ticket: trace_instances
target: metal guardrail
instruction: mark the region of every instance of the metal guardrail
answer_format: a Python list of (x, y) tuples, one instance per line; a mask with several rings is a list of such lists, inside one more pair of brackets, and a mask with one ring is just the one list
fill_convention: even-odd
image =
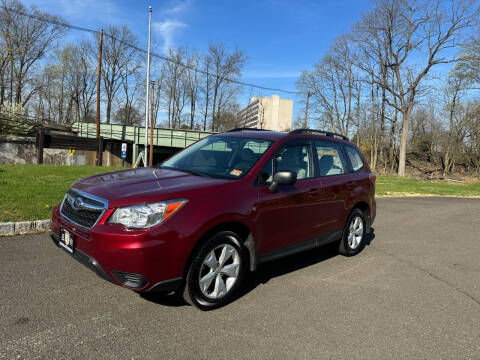
[[(210, 132), (193, 130), (176, 129), (154, 128), (153, 141), (153, 145), (156, 146), (183, 148), (209, 135), (214, 134), (214, 132)], [(137, 126), (132, 126), (112, 124), (101, 124), (100, 129), (100, 136), (104, 138), (131, 141), (137, 144), (143, 144), (145, 137), (145, 128)], [(78, 136), (90, 138), (96, 137), (96, 123), (82, 123), (76, 122), (72, 124), (72, 130), (76, 131)]]

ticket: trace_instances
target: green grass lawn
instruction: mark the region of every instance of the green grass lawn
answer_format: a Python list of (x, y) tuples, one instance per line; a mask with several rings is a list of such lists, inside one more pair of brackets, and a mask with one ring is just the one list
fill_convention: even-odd
[(121, 169), (112, 167), (80, 166), (31, 165), (0, 165), (0, 222), (43, 219), (50, 218), (52, 207), (61, 202), (65, 193), (72, 183), (77, 179), (99, 173)]
[(397, 196), (428, 196), (428, 195), (443, 196), (480, 197), (480, 181), (468, 183), (461, 183), (442, 181), (426, 181), (407, 178), (403, 178), (396, 176), (378, 176), (376, 183), (376, 193), (378, 197)]
[[(77, 179), (99, 173), (117, 170), (121, 168), (107, 167), (83, 166), (22, 165), (0, 165), (0, 222), (43, 219), (50, 218), (52, 207), (59, 203), (70, 186)], [(434, 195), (480, 197), (480, 182), (465, 184), (423, 181), (407, 178), (401, 178), (394, 176), (378, 176), (377, 181), (376, 192), (378, 196), (417, 196)]]

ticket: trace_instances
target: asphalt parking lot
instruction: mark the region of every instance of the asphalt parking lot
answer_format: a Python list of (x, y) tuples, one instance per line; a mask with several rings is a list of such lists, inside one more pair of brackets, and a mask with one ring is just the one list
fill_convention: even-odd
[(253, 359), (351, 358), (374, 359), (405, 358), (480, 359), (480, 200), (445, 198), (398, 198), (378, 200), (378, 212), (370, 244), (359, 256), (348, 258), (336, 255), (331, 247), (297, 255), (261, 266), (258, 272), (251, 276), (241, 298), (217, 311), (201, 312), (171, 297), (145, 297), (105, 282), (52, 244), (47, 234), (0, 238), (0, 358), (112, 358), (166, 358)]

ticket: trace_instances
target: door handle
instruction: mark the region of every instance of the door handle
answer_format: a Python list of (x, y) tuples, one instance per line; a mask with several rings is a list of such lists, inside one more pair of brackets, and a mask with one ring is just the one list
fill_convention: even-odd
[(348, 189), (352, 189), (356, 186), (356, 182), (355, 182), (351, 181), (353, 182), (348, 182), (346, 185)]
[(321, 189), (317, 188), (313, 188), (309, 190), (309, 195), (312, 197), (321, 195)]

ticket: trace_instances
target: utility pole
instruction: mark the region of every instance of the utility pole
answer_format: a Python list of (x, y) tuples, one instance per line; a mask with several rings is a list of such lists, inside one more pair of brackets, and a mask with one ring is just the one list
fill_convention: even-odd
[(144, 164), (144, 167), (147, 167), (148, 157), (148, 134), (149, 100), (150, 75), (150, 64), (151, 34), (151, 26), (152, 10), (152, 6), (149, 6), (149, 13), (148, 46), (147, 58), (146, 81), (145, 116), (145, 141), (144, 156), (143, 160)]
[(304, 120), (303, 127), (305, 130), (308, 126), (308, 118), (309, 104), (310, 94), (311, 96), (310, 89), (307, 93), (306, 106), (305, 111), (305, 115)]
[[(99, 41), (98, 66), (97, 67), (97, 87), (96, 110), (96, 136), (98, 142), (100, 138), (100, 97), (101, 75), (102, 54), (103, 36), (103, 29), (100, 30)], [(99, 166), (100, 164), (99, 160), (100, 158), (99, 154), (100, 148), (99, 150), (97, 146), (96, 161), (96, 165)]]
[(154, 123), (154, 91), (155, 81), (151, 81), (151, 102), (150, 106), (151, 110), (150, 115), (150, 149), (149, 166), (153, 166), (153, 143)]

